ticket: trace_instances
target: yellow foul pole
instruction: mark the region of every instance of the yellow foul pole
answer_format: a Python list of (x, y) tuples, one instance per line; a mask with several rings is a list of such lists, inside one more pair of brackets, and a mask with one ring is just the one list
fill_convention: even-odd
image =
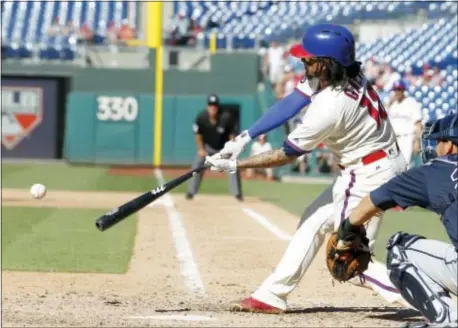
[(209, 49), (211, 54), (215, 54), (217, 48), (216, 43), (216, 33), (212, 33), (210, 34), (209, 43)]
[(154, 116), (153, 157), (152, 161), (154, 166), (161, 166), (162, 130), (163, 80), (163, 60), (162, 37), (162, 13), (163, 5), (161, 1), (151, 1), (146, 3), (147, 11), (147, 20), (146, 27), (147, 31), (146, 36), (147, 46), (150, 48), (155, 49), (155, 102), (154, 106), (155, 114)]

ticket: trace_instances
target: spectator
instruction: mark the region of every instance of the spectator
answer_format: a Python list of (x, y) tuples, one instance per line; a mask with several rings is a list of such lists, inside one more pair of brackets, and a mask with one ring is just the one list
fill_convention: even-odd
[(264, 71), (267, 71), (269, 79), (273, 89), (275, 89), (277, 84), (281, 82), (282, 74), (283, 73), (284, 61), (283, 57), (285, 50), (280, 46), (278, 42), (272, 41), (270, 46), (268, 49), (264, 58)]
[(295, 164), (296, 164), (292, 169), (293, 172), (298, 172), (303, 175), (308, 174), (306, 173), (310, 172), (310, 168), (308, 164), (308, 154), (304, 154), (302, 155), (296, 159)]
[(317, 153), (317, 162), (318, 172), (323, 174), (327, 174), (331, 173), (331, 169), (330, 160), (328, 155), (323, 153), (319, 153), (318, 155)]
[(198, 34), (202, 32), (204, 30), (192, 19), (190, 19), (189, 29), (188, 30), (188, 34), (189, 38), (187, 42), (188, 45), (195, 45), (196, 43), (197, 38)]
[(423, 72), (422, 81), (423, 85), (430, 87), (433, 87), (433, 74), (434, 76), (433, 70), (429, 69)]
[(297, 83), (297, 82), (296, 76), (291, 66), (285, 64), (283, 74), (281, 78), (281, 82), (278, 84), (277, 93), (277, 98), (282, 98), (290, 94), (294, 89)]
[(204, 29), (199, 25), (194, 21), (196, 20), (191, 20), (192, 24), (192, 29), (191, 29), (194, 35), (195, 36), (196, 36), (200, 33), (204, 31)]
[(368, 80), (371, 84), (375, 84), (376, 80), (379, 78), (380, 74), (380, 67), (373, 56), (367, 62), (364, 69), (365, 69), (365, 75)]
[(429, 64), (425, 64), (423, 67), (423, 73), (421, 78), (422, 82), (422, 84), (428, 87), (433, 87), (442, 85), (444, 81), (442, 76), (440, 75), (440, 71), (439, 67), (435, 66), (433, 69)]
[(108, 25), (107, 32), (107, 39), (111, 44), (115, 44), (118, 42), (119, 32), (119, 31), (114, 21), (110, 21)]
[(69, 20), (66, 25), (62, 28), (62, 34), (66, 36), (73, 36), (77, 34), (77, 29), (74, 24), (72, 20)]
[(122, 20), (122, 24), (119, 30), (119, 34), (118, 39), (124, 42), (126, 42), (134, 39), (135, 37), (136, 32), (134, 28), (131, 26), (130, 25), (127, 19)]
[(404, 78), (403, 80), (409, 85), (407, 86), (415, 85), (418, 81), (418, 77), (414, 75), (413, 75), (411, 67), (408, 67), (405, 72)]
[(381, 76), (377, 79), (376, 84), (377, 89), (381, 91), (389, 91), (392, 86), (395, 82), (400, 80), (401, 78), (400, 74), (393, 69), (388, 63), (385, 63), (381, 71)]
[(317, 171), (320, 173), (325, 174), (329, 174), (335, 171), (336, 167), (335, 163), (334, 163), (332, 154), (329, 152), (328, 148), (325, 144), (321, 143), (317, 146), (316, 150), (316, 159)]
[[(258, 137), (258, 140), (254, 142), (251, 148), (250, 155), (250, 156), (254, 156), (265, 152), (273, 149), (271, 144), (267, 141), (267, 137), (264, 133)], [(255, 173), (261, 172), (265, 170), (266, 179), (269, 180), (274, 180), (273, 173), (273, 169), (271, 168), (267, 168), (263, 169), (260, 169), (255, 171), (254, 169), (247, 169), (246, 172), (246, 177), (249, 178), (253, 178)]]
[(207, 30), (216, 29), (220, 27), (221, 27), (222, 23), (217, 19), (213, 17), (207, 22), (206, 28)]
[(438, 86), (442, 86), (444, 81), (443, 77), (441, 76), (439, 67), (435, 66), (430, 72), (431, 78), (429, 82), (429, 86), (432, 87)]
[(90, 43), (93, 41), (94, 35), (93, 31), (92, 30), (87, 23), (84, 23), (81, 27), (79, 32), (80, 36), (80, 40), (84, 42), (85, 43)]
[(50, 27), (47, 32), (48, 35), (52, 37), (58, 36), (58, 35), (62, 34), (63, 30), (63, 29), (59, 22), (59, 18), (57, 17), (55, 17), (52, 22)]
[(176, 17), (172, 19), (172, 24), (169, 30), (169, 36), (171, 45), (183, 45), (181, 46), (187, 45), (189, 37), (189, 32), (191, 23), (189, 19), (185, 15), (183, 12), (179, 12)]

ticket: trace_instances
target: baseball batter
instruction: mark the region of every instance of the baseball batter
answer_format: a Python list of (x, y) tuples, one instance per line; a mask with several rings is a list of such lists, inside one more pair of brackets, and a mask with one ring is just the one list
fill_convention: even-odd
[(418, 152), (420, 149), (421, 124), (422, 120), (421, 104), (417, 102), (413, 97), (406, 96), (406, 87), (404, 81), (398, 81), (393, 84), (392, 90), (394, 93), (387, 109), (388, 115), (396, 135), (398, 144), (407, 164), (411, 164), (412, 155), (414, 152)]
[(338, 233), (338, 237), (344, 248), (352, 239), (361, 226), (377, 213), (398, 206), (404, 207), (419, 206), (439, 214), (452, 244), (450, 244), (403, 232), (398, 232), (391, 237), (387, 245), (387, 265), (391, 281), (399, 290), (405, 301), (422, 313), (427, 322), (422, 324), (414, 323), (413, 327), (457, 327), (457, 309), (449, 294), (458, 294), (458, 266), (457, 262), (458, 240), (458, 114), (447, 116), (440, 120), (426, 124), (422, 140), (424, 166), (411, 169), (392, 179), (366, 196), (347, 219), (343, 221)]
[[(250, 297), (231, 306), (231, 310), (270, 313), (282, 313), (287, 307), (287, 297), (295, 288), (306, 271), (325, 239), (325, 234), (338, 228), (342, 220), (347, 217), (364, 196), (407, 168), (396, 142), (396, 138), (383, 106), (377, 94), (361, 72), (360, 63), (355, 60), (355, 44), (353, 36), (346, 28), (330, 24), (317, 24), (307, 30), (301, 44), (292, 47), (290, 53), (301, 60), (305, 67), (306, 74), (293, 93), (279, 101), (249, 129), (230, 142), (217, 154), (206, 159), (215, 170), (234, 172), (237, 168), (259, 168), (279, 166), (293, 161), (298, 157), (313, 150), (320, 142), (325, 142), (332, 151), (340, 164), (340, 174), (330, 186), (306, 209), (296, 232), (277, 268)], [(235, 160), (251, 139), (281, 125), (300, 111), (307, 106), (301, 122), (289, 135), (281, 148), (245, 159)], [(366, 273), (366, 281), (359, 283), (375, 290), (389, 301), (402, 300), (397, 290), (390, 281), (385, 266), (377, 262), (371, 264)], [(374, 216), (367, 224), (368, 237), (373, 248), (380, 222), (380, 216)]]

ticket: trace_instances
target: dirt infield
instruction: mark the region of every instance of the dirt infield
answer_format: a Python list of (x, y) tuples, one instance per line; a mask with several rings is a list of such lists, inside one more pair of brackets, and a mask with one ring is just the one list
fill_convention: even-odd
[[(187, 201), (181, 195), (144, 209), (139, 214), (134, 253), (127, 273), (123, 275), (15, 272), (3, 272), (2, 286), (3, 326), (103, 326), (107, 327), (136, 326), (213, 326), (254, 326), (258, 327), (287, 326), (322, 326), (331, 327), (370, 326), (399, 326), (402, 321), (418, 319), (412, 311), (388, 304), (368, 290), (348, 284), (333, 284), (324, 263), (321, 252), (289, 300), (291, 312), (281, 315), (262, 315), (231, 313), (226, 311), (229, 302), (249, 295), (275, 267), (288, 244), (245, 213), (247, 208), (258, 213), (289, 235), (293, 235), (298, 219), (284, 210), (251, 197), (241, 204), (230, 197), (198, 195), (193, 201)], [(51, 192), (41, 201), (31, 200), (27, 191), (4, 189), (2, 197), (4, 206), (101, 207), (105, 208), (118, 205), (136, 194), (130, 193)]]

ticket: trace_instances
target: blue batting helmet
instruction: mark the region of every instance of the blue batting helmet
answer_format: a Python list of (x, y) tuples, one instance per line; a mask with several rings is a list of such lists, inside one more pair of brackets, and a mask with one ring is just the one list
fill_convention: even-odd
[(458, 114), (450, 114), (441, 119), (434, 121), (430, 121), (426, 123), (423, 129), (422, 138), (422, 157), (424, 163), (436, 157), (437, 156), (436, 151), (437, 141), (450, 141), (458, 146)]
[(352, 33), (344, 27), (332, 24), (318, 24), (310, 27), (306, 31), (301, 44), (294, 45), (290, 50), (290, 54), (295, 57), (301, 58), (318, 57), (325, 57), (332, 58), (345, 67), (352, 65), (355, 61), (355, 42)]

